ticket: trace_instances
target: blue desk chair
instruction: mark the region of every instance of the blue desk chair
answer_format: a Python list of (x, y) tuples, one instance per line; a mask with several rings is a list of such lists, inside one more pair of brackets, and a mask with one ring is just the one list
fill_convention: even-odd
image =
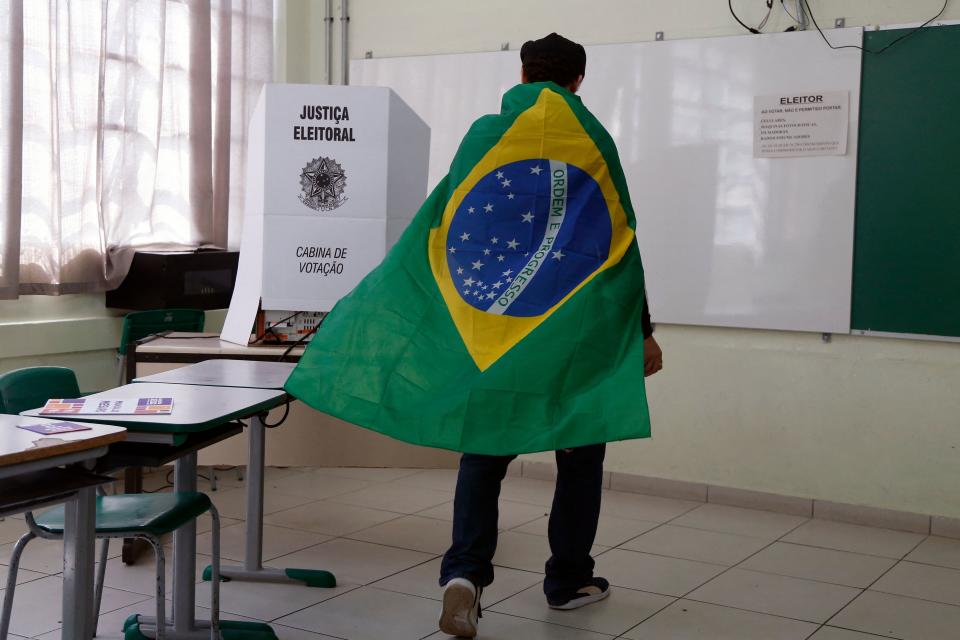
[[(110, 538), (142, 538), (153, 547), (157, 559), (156, 624), (155, 639), (163, 640), (165, 635), (165, 559), (161, 538), (209, 511), (212, 518), (212, 546), (211, 639), (219, 639), (219, 590), (220, 522), (217, 510), (205, 494), (197, 492), (121, 495), (99, 495), (96, 499), (95, 535), (102, 540), (95, 590), (94, 635), (99, 614)], [(13, 371), (0, 375), (0, 413), (15, 414), (41, 406), (50, 398), (74, 398), (80, 395), (76, 378), (72, 370), (61, 367), (33, 367)], [(18, 568), (25, 546), (35, 538), (62, 540), (64, 535), (65, 508), (60, 505), (35, 517), (31, 512), (26, 514), (27, 532), (15, 544), (10, 559), (6, 590), (0, 615), (0, 640), (6, 640), (10, 621)], [(135, 627), (126, 634), (130, 639), (143, 637)]]

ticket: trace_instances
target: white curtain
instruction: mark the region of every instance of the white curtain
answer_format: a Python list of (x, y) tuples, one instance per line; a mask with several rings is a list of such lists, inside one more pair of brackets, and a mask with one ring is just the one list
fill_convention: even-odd
[(273, 0), (0, 0), (0, 262), (0, 297), (101, 291), (119, 285), (137, 248), (182, 249), (239, 245), (247, 123), (262, 85), (270, 79), (273, 66)]

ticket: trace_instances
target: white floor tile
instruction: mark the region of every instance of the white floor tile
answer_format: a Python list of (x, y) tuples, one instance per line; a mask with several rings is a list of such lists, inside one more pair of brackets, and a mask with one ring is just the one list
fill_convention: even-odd
[(426, 469), (412, 474), (401, 477), (395, 481), (395, 483), (447, 491), (455, 491), (458, 473), (458, 469)]
[(878, 640), (884, 637), (872, 634), (868, 634), (829, 626), (824, 626), (818, 632), (811, 636), (809, 640)]
[(827, 549), (778, 542), (764, 549), (741, 564), (738, 568), (808, 579), (859, 588), (866, 588), (892, 567), (896, 561), (892, 559)]
[(6, 544), (16, 542), (23, 534), (27, 532), (27, 527), (22, 519), (8, 517), (0, 519), (0, 544)]
[(332, 497), (329, 501), (406, 514), (412, 514), (436, 506), (453, 499), (453, 492), (395, 484), (382, 484), (372, 486), (361, 490)]
[(506, 477), (501, 485), (500, 499), (546, 507), (552, 505), (555, 489), (555, 482), (518, 477)]
[[(495, 565), (539, 573), (543, 574), (545, 565), (551, 554), (547, 537), (521, 533), (513, 531), (506, 531), (499, 534), (497, 549), (493, 561)], [(595, 544), (591, 551), (595, 557), (609, 548), (601, 546)]]
[(614, 548), (596, 558), (595, 575), (606, 578), (611, 584), (654, 593), (679, 597), (684, 595), (708, 581), (724, 571), (727, 567), (682, 559), (664, 557)]
[(735, 565), (770, 544), (769, 540), (755, 538), (733, 534), (669, 525), (659, 527), (621, 545), (623, 549), (729, 566)]
[(781, 541), (820, 547), (899, 559), (903, 557), (915, 548), (926, 537), (921, 534), (874, 528), (831, 521), (814, 519), (799, 527), (784, 537)]
[(601, 506), (601, 515), (663, 523), (674, 519), (683, 514), (703, 505), (703, 503), (634, 493), (614, 491), (604, 491)]
[[(270, 525), (264, 525), (263, 529), (262, 550), (262, 560), (267, 561), (327, 541), (330, 537), (315, 533), (296, 530)], [(243, 562), (245, 555), (246, 535), (244, 522), (221, 528), (221, 558), (225, 561)], [(197, 536), (197, 550), (209, 553), (211, 548), (212, 533), (205, 533)]]
[[(56, 574), (62, 572), (63, 566), (63, 542), (58, 540), (37, 539), (32, 540), (27, 546), (21, 558), (20, 568), (47, 574)], [(13, 548), (13, 544), (0, 546), (0, 564), (9, 565), (9, 558)], [(108, 558), (118, 557), (121, 553), (121, 545), (116, 542), (111, 542)], [(99, 544), (97, 544), (97, 552), (99, 555)]]
[[(379, 588), (436, 600), (441, 600), (441, 589), (439, 582), (441, 559), (438, 558), (386, 578), (371, 585)], [(541, 574), (502, 567), (494, 567), (495, 576), (494, 582), (483, 590), (481, 605), (486, 608), (541, 582), (543, 578)]]
[(270, 624), (279, 640), (341, 640), (335, 637), (315, 633), (290, 627), (287, 627), (276, 624)]
[[(119, 556), (108, 561), (105, 577), (105, 586), (152, 597), (155, 593), (156, 585), (155, 581), (156, 573), (154, 557), (152, 553), (145, 554), (135, 565), (125, 565)], [(165, 569), (167, 598), (172, 597), (173, 589), (172, 567), (173, 563), (173, 556), (171, 547), (165, 547), (164, 551), (166, 558)], [(196, 562), (195, 581), (201, 582), (203, 569), (210, 563), (210, 556), (198, 553)]]
[(337, 536), (346, 535), (401, 517), (398, 513), (327, 501), (311, 502), (308, 506), (296, 507), (265, 516), (265, 523), (296, 529)]
[(908, 562), (900, 562), (869, 588), (877, 591), (960, 606), (960, 570)]
[(766, 574), (734, 568), (691, 593), (687, 598), (694, 600), (818, 623), (824, 623), (862, 592), (858, 589), (784, 576)]
[(804, 640), (818, 628), (816, 624), (758, 613), (681, 599), (622, 636), (631, 640)]
[[(614, 637), (585, 630), (568, 627), (493, 612), (485, 613), (480, 621), (478, 639), (483, 640), (609, 640)], [(451, 636), (438, 632), (429, 636), (429, 640), (446, 640)]]
[(353, 533), (347, 536), (352, 539), (436, 554), (443, 554), (451, 546), (452, 524), (445, 521), (415, 516), (405, 516), (364, 530)]
[[(16, 583), (17, 585), (32, 581), (41, 578), (46, 577), (48, 574), (32, 571), (25, 569), (21, 566), (18, 571)], [(5, 565), (0, 565), (0, 589), (5, 587), (8, 576), (8, 567)]]
[(423, 469), (405, 468), (378, 468), (356, 467), (319, 467), (308, 469), (311, 471), (317, 473), (364, 480), (375, 483), (384, 482), (388, 482), (412, 475), (421, 471)]
[[(208, 494), (218, 510), (221, 516), (238, 520), (245, 520), (246, 491), (244, 487), (223, 491), (219, 491)], [(316, 499), (273, 492), (265, 492), (264, 503), (264, 514), (270, 514), (313, 502)]]
[(960, 627), (960, 607), (871, 591), (867, 591), (842, 610), (839, 614), (830, 620), (830, 625), (905, 640), (944, 640), (955, 638)]
[(931, 536), (924, 541), (905, 558), (910, 561), (955, 569), (960, 569), (960, 540), (948, 538)]
[[(14, 600), (10, 626), (11, 633), (29, 637), (40, 635), (60, 628), (61, 624), (62, 580), (61, 576), (50, 576), (18, 586)], [(144, 595), (136, 594), (104, 587), (101, 612), (110, 612), (133, 603), (144, 601)]]
[(277, 493), (310, 498), (314, 500), (322, 499), (363, 489), (372, 485), (370, 481), (318, 472), (308, 471), (305, 472), (278, 478), (265, 483), (265, 491), (269, 493)]
[(354, 640), (418, 640), (436, 630), (439, 611), (437, 602), (400, 593), (364, 587), (277, 620), (282, 625)]
[[(343, 594), (357, 588), (355, 585), (339, 586), (335, 588), (313, 588), (305, 585), (291, 584), (250, 582), (234, 580), (222, 584), (220, 593), (222, 617), (229, 618), (239, 615), (246, 616), (265, 621), (270, 621)], [(197, 603), (206, 604), (210, 602), (210, 583), (204, 582), (197, 589)]]
[(538, 584), (516, 595), (493, 606), (489, 610), (525, 618), (612, 635), (620, 635), (673, 602), (675, 598), (622, 588), (612, 587), (611, 594), (604, 600), (575, 610), (561, 611), (549, 609), (543, 591), (542, 584)]
[[(602, 514), (599, 519), (595, 543), (602, 546), (614, 547), (622, 544), (646, 532), (659, 526), (660, 523), (622, 518)], [(548, 535), (549, 516), (545, 516), (513, 529), (514, 531), (544, 536)]]
[(805, 522), (806, 518), (791, 515), (712, 504), (705, 504), (674, 520), (670, 524), (772, 540), (781, 537)]
[(430, 560), (436, 556), (430, 554), (345, 539), (336, 539), (331, 541), (275, 559), (272, 563), (279, 566), (318, 569), (323, 569), (333, 572), (339, 585), (364, 585)]

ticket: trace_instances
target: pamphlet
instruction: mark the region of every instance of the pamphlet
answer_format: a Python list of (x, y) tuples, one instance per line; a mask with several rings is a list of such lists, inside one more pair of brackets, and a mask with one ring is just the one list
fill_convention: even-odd
[(34, 432), (43, 435), (52, 435), (87, 430), (92, 430), (91, 426), (67, 422), (55, 422), (51, 423), (41, 423), (21, 425), (17, 425), (18, 428)]
[(143, 397), (145, 398), (126, 398), (120, 399), (100, 398), (50, 399), (40, 411), (40, 415), (170, 415), (173, 410), (173, 398)]

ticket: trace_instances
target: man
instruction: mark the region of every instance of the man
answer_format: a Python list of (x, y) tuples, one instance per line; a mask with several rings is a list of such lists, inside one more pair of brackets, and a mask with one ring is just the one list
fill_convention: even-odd
[[(443, 607), (439, 624), (440, 630), (451, 635), (471, 638), (476, 637), (482, 589), (492, 583), (494, 575), (492, 562), (497, 543), (498, 505), (500, 486), (509, 464), (516, 456), (492, 456), (465, 453), (461, 460), (454, 505), (453, 542), (442, 561), (440, 583), (443, 588)], [(610, 592), (608, 580), (593, 576), (594, 561), (590, 554), (596, 533), (600, 509), (605, 443), (556, 451), (557, 477), (548, 530), (551, 556), (547, 562), (544, 589), (549, 607), (562, 610), (574, 609), (606, 598)], [(520, 52), (523, 83), (551, 82), (572, 93), (577, 92), (584, 78), (586, 55), (582, 46), (552, 32), (542, 39), (525, 43)], [(653, 335), (645, 299), (642, 317), (644, 343), (644, 374), (648, 376), (662, 369), (662, 353)]]

